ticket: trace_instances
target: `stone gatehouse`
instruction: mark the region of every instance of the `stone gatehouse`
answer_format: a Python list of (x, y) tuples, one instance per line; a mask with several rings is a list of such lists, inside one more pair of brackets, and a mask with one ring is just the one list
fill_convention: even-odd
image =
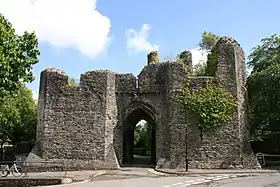
[(169, 168), (185, 168), (187, 155), (190, 168), (256, 168), (258, 164), (251, 150), (248, 138), (248, 128), (246, 124), (246, 113), (244, 105), (245, 95), (245, 60), (244, 53), (239, 44), (233, 38), (223, 37), (215, 44), (220, 53), (215, 80), (216, 78), (238, 99), (238, 106), (233, 115), (233, 119), (214, 134), (203, 134), (201, 138), (197, 125), (190, 118), (185, 125), (184, 111), (173, 101), (174, 91), (183, 87), (189, 78), (191, 89), (196, 89), (204, 85), (208, 77), (190, 77), (185, 66), (192, 66), (191, 55), (183, 62), (148, 63), (137, 77), (131, 74), (120, 74), (105, 70), (90, 71), (81, 75), (79, 86), (69, 86), (69, 77), (62, 71), (52, 68), (44, 70), (41, 74), (38, 107), (37, 143), (27, 161), (67, 161), (76, 169), (118, 168), (133, 161), (133, 131), (136, 124), (139, 120), (144, 119), (152, 125), (152, 162), (156, 167)]

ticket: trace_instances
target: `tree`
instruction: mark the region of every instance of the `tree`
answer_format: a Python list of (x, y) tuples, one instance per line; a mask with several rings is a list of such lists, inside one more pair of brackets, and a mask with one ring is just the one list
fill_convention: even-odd
[(134, 131), (134, 145), (138, 145), (142, 137), (142, 129), (143, 129), (142, 125), (136, 125)]
[(28, 89), (25, 85), (21, 84), (18, 91), (14, 94), (10, 96), (3, 98), (0, 104), (0, 122), (1, 126), (0, 137), (3, 143), (8, 142), (16, 146), (20, 141), (25, 140), (30, 140), (35, 139), (36, 133), (36, 126), (37, 122), (36, 113), (37, 115), (35, 102), (32, 96), (32, 91)]
[(280, 37), (275, 34), (271, 36), (261, 39), (261, 44), (254, 48), (250, 55), (248, 56), (249, 60), (248, 65), (252, 68), (252, 72), (247, 81), (247, 86), (248, 96), (247, 100), (249, 111), (249, 119), (251, 135), (252, 140), (263, 140), (272, 136), (280, 134), (279, 115), (280, 117), (280, 99), (279, 92), (280, 88), (279, 84), (280, 76)]
[(39, 61), (38, 57), (40, 53), (38, 49), (38, 41), (36, 37), (35, 33), (30, 33), (26, 32), (22, 35), (17, 35), (14, 29), (11, 24), (8, 20), (4, 18), (4, 16), (0, 14), (0, 75), (0, 98), (8, 95), (19, 89), (19, 88), (23, 82), (32, 82), (34, 78), (32, 71), (32, 66)]
[(280, 36), (275, 34), (271, 36), (261, 39), (261, 44), (256, 46), (248, 57), (249, 61), (248, 60), (248, 64), (252, 69), (252, 73), (261, 71), (272, 66), (274, 66), (280, 64)]
[(203, 31), (202, 36), (200, 43), (199, 41), (199, 45), (201, 52), (202, 53), (206, 52), (207, 54), (207, 62), (201, 62), (194, 67), (193, 70), (193, 75), (196, 76), (206, 76), (204, 75), (211, 76), (215, 76), (217, 60), (217, 51), (214, 47), (216, 43), (219, 38), (219, 36), (218, 36), (212, 32)]
[(212, 32), (210, 32), (204, 31), (202, 34), (202, 38), (200, 42), (199, 41), (199, 46), (202, 50), (211, 51), (211, 50), (215, 45), (216, 43), (219, 38), (219, 36), (218, 36)]
[(71, 87), (75, 87), (79, 85), (76, 83), (74, 78), (69, 78), (68, 85)]
[(206, 64), (205, 64), (201, 67), (204, 68), (204, 75), (211, 76), (215, 76), (216, 74), (216, 69), (218, 61), (218, 57), (219, 55), (217, 50), (215, 47), (216, 43), (220, 37), (213, 33), (214, 32), (209, 32), (205, 31), (202, 34), (202, 38), (199, 44), (200, 48), (208, 53), (207, 56), (207, 60)]
[(269, 67), (259, 72), (254, 73), (248, 77), (248, 94), (249, 114), (251, 133), (252, 140), (261, 140), (272, 135), (280, 134), (280, 89), (279, 81), (280, 79), (280, 64)]
[(150, 151), (151, 151), (152, 133), (152, 127), (149, 123), (145, 121), (144, 123), (140, 125), (136, 125), (135, 129), (134, 130), (134, 146), (138, 148), (142, 148), (145, 149), (145, 152)]

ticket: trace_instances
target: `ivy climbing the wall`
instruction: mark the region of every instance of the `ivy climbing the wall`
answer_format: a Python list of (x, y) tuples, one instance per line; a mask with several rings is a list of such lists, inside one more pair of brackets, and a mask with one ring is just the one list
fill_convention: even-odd
[(207, 60), (205, 70), (205, 75), (208, 76), (216, 76), (217, 69), (218, 65), (219, 57), (219, 50), (217, 48), (213, 48), (209, 54), (207, 56)]
[(159, 56), (157, 51), (153, 51), (149, 53), (148, 56), (148, 64), (153, 64), (161, 62), (160, 61)]
[(185, 112), (191, 114), (197, 122), (198, 125), (201, 132), (210, 131), (214, 130), (218, 128), (223, 124), (231, 120), (232, 119), (232, 115), (237, 105), (235, 98), (225, 89), (220, 87), (216, 87), (212, 86), (211, 82), (209, 80), (204, 87), (195, 92), (189, 89), (189, 83), (182, 89), (179, 90), (175, 98), (178, 103), (184, 106)]
[(78, 85), (75, 80), (74, 78), (69, 78), (68, 83), (69, 86), (72, 87), (77, 87)]

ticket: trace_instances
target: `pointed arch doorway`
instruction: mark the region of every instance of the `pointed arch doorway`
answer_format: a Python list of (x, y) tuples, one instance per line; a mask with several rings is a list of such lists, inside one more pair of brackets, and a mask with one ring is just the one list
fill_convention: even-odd
[(122, 165), (132, 167), (156, 167), (156, 124), (154, 116), (142, 108), (139, 107), (130, 112), (125, 119), (123, 125), (123, 156)]

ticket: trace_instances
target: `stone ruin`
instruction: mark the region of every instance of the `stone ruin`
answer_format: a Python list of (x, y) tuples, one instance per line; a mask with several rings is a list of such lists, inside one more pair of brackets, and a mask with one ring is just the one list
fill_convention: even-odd
[(68, 86), (69, 77), (62, 71), (53, 68), (44, 70), (41, 74), (38, 107), (37, 141), (35, 146), (26, 161), (45, 161), (71, 163), (72, 169), (114, 169), (133, 163), (133, 133), (136, 123), (142, 119), (152, 125), (152, 163), (158, 168), (185, 168), (187, 155), (189, 168), (259, 168), (259, 165), (251, 149), (249, 142), (249, 133), (246, 121), (245, 98), (245, 56), (241, 47), (234, 39), (227, 37), (221, 37), (216, 45), (220, 53), (217, 68), (216, 77), (211, 77), (216, 79), (238, 99), (238, 106), (233, 115), (233, 119), (213, 134), (204, 134), (202, 139), (197, 125), (189, 118), (185, 124), (183, 109), (172, 99), (175, 94), (174, 90), (181, 89), (189, 78), (191, 89), (197, 89), (204, 85), (210, 77), (190, 77), (190, 72), (185, 69), (192, 70), (191, 54), (186, 52), (183, 62), (148, 63), (137, 77), (132, 74), (120, 74), (105, 70), (90, 71), (81, 75), (79, 86)]

